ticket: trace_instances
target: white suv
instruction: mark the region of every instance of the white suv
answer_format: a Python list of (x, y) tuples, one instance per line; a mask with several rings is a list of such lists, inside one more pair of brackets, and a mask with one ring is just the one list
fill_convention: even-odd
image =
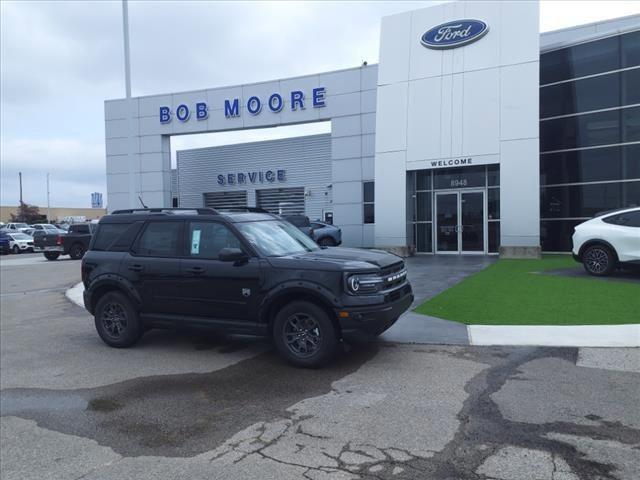
[(604, 276), (609, 274), (617, 267), (629, 265), (640, 266), (640, 208), (635, 207), (606, 213), (584, 222), (576, 226), (572, 238), (574, 259), (582, 263), (589, 274), (597, 276)]

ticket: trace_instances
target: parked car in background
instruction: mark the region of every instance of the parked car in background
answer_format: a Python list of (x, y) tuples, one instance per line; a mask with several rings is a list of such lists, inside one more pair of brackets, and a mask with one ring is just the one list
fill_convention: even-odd
[(295, 226), (311, 238), (313, 238), (313, 230), (310, 221), (308, 217), (304, 215), (283, 215), (280, 217), (289, 222)]
[(573, 256), (576, 261), (581, 262), (588, 273), (595, 276), (605, 276), (610, 274), (617, 268), (628, 266), (635, 266), (640, 267), (640, 208), (635, 207), (606, 213), (584, 222), (576, 226), (572, 237), (573, 245)]
[(328, 223), (317, 220), (310, 223), (312, 231), (312, 237), (319, 246), (338, 246), (342, 243), (341, 234), (341, 229)]
[(34, 241), (33, 237), (21, 232), (12, 232), (6, 234), (9, 239), (9, 244), (11, 252), (15, 254), (26, 252), (34, 252)]
[(6, 230), (8, 230), (16, 232), (22, 232), (25, 230), (30, 228), (29, 224), (23, 223), (17, 223), (11, 222), (13, 223), (7, 223), (3, 228)]
[(59, 229), (51, 230), (36, 231), (34, 238), (34, 244), (37, 251), (43, 252), (46, 260), (57, 260), (60, 255), (70, 255), (71, 258), (76, 260), (81, 259), (88, 248), (94, 231), (97, 226), (96, 223), (71, 224), (68, 232)]
[(10, 241), (8, 235), (5, 231), (0, 231), (0, 254), (5, 255), (10, 253)]

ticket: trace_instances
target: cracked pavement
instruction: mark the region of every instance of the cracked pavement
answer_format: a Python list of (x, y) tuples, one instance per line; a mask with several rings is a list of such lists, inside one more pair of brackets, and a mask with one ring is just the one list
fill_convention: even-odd
[[(283, 363), (264, 340), (241, 338), (228, 339), (191, 332), (150, 332), (138, 347), (127, 350), (110, 349), (99, 342), (88, 314), (64, 299), (64, 288), (77, 282), (78, 262), (55, 262), (12, 265), (3, 259), (0, 316), (0, 476), (4, 479), (182, 479), (433, 479), (522, 480), (633, 479), (640, 469), (640, 352), (636, 349), (608, 349), (469, 347), (382, 343), (355, 346), (325, 370), (299, 370)], [(29, 284), (35, 270), (38, 279)]]

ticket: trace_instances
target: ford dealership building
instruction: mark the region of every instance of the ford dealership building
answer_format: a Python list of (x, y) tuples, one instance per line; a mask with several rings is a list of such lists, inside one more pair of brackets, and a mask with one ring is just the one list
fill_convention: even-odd
[[(640, 15), (539, 34), (539, 3), (459, 1), (382, 18), (379, 64), (258, 83), (105, 101), (108, 210), (141, 206), (139, 198), (148, 206), (258, 206), (277, 213), (301, 213), (330, 221), (342, 228), (344, 245), (395, 249), (402, 252), (453, 254), (466, 253), (535, 256), (541, 251), (569, 251), (573, 226), (601, 211), (640, 204)], [(177, 172), (172, 182), (170, 136), (279, 126), (324, 121), (331, 122), (328, 134), (180, 151), (177, 156)]]

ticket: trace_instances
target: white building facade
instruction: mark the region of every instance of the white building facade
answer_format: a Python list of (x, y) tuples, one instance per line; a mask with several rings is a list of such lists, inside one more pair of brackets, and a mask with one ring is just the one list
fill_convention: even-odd
[[(380, 64), (267, 82), (105, 102), (108, 211), (124, 208), (171, 206), (175, 197), (181, 207), (217, 206), (221, 204), (259, 206), (280, 213), (293, 210), (341, 226), (345, 245), (394, 249), (400, 252), (502, 254), (508, 256), (537, 256), (541, 250), (565, 251), (566, 235), (572, 225), (600, 210), (640, 203), (640, 160), (634, 153), (640, 139), (635, 77), (639, 72), (640, 16), (539, 35), (539, 2), (501, 2), (459, 1), (391, 16), (381, 20)], [(289, 125), (321, 121), (331, 122), (331, 134), (178, 152), (177, 185), (171, 186), (170, 136)], [(619, 85), (617, 99), (582, 99), (585, 81), (593, 78)], [(597, 130), (601, 110), (619, 118), (610, 137), (590, 140), (579, 129)], [(619, 149), (620, 173), (616, 165), (595, 167), (587, 156)], [(599, 60), (603, 42), (617, 51), (618, 64), (604, 65)], [(554, 112), (555, 96), (574, 98), (574, 103)], [(560, 155), (565, 177), (558, 173), (554, 155)], [(592, 181), (594, 168), (605, 171)], [(565, 95), (554, 93), (560, 84)], [(558, 176), (560, 183), (547, 182)]]

